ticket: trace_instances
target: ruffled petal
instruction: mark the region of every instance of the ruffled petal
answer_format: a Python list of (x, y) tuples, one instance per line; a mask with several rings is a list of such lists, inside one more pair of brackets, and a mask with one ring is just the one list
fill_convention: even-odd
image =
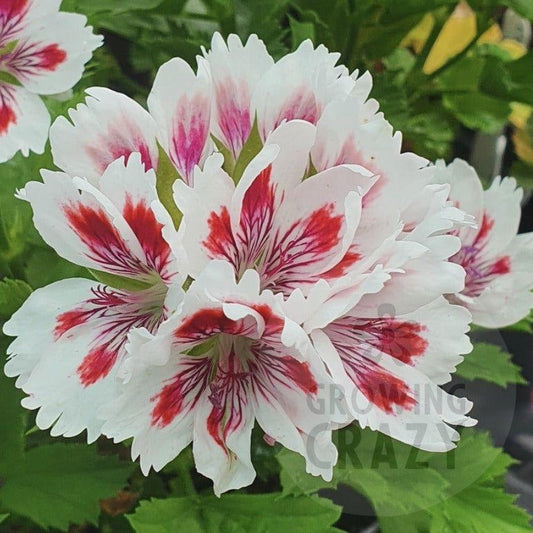
[(244, 45), (237, 35), (231, 34), (226, 43), (218, 32), (213, 35), (210, 52), (204, 52), (209, 68), (213, 84), (214, 99), (212, 114), (212, 127), (213, 135), (225, 145), (232, 153), (236, 160), (250, 133), (254, 118), (251, 106), (251, 98), (256, 86), (274, 62), (268, 53), (264, 44), (256, 35), (251, 35)]
[(34, 292), (25, 303), (4, 326), (4, 333), (18, 338), (7, 349), (10, 356), (5, 368), (6, 375), (19, 377), (16, 384), (28, 395), (22, 402), (26, 408), (39, 410), (36, 421), (41, 430), (51, 428), (52, 435), (74, 436), (87, 429), (88, 442), (94, 441), (100, 434), (102, 422), (97, 415), (97, 409), (118, 395), (116, 379), (118, 367), (124, 355), (128, 331), (136, 327), (145, 327), (153, 332), (164, 316), (163, 304), (166, 292), (159, 287), (137, 292), (118, 291), (92, 281), (81, 279), (71, 279), (61, 281)]
[[(75, 13), (54, 12), (42, 13), (39, 17), (35, 14), (29, 16), (37, 2), (28, 7), (30, 12), (18, 25), (18, 30), (13, 37), (17, 45), (7, 54), (2, 57), (3, 66), (23, 84), (26, 89), (37, 94), (51, 94), (63, 92), (73, 87), (80, 79), (83, 73), (85, 63), (90, 59), (94, 50), (102, 44), (103, 38), (92, 33), (92, 27), (86, 25), (87, 21), (86, 17)], [(3, 36), (2, 45), (7, 44), (8, 40)]]
[(69, 111), (70, 122), (64, 117), (59, 117), (50, 128), (50, 139), (54, 163), (68, 174), (88, 179), (93, 185), (98, 185), (100, 178), (110, 163), (122, 157), (128, 158), (134, 152), (140, 152), (145, 170), (156, 169), (158, 162), (158, 152), (156, 140), (156, 125), (148, 113), (137, 103), (126, 96), (108, 89), (93, 87), (86, 91), (89, 96), (84, 103)]
[(20, 194), (25, 199), (31, 203), (34, 213), (34, 224), (46, 242), (63, 257), (82, 266), (141, 280), (156, 281), (161, 276), (168, 281), (177, 271), (168, 246), (161, 236), (162, 224), (156, 220), (149, 207), (156, 197), (154, 171), (145, 172), (138, 154), (125, 165), (124, 160), (119, 160), (109, 166), (102, 179), (103, 188), (110, 193), (111, 198), (82, 179), (74, 179), (64, 173), (43, 171), (44, 183), (30, 182)]
[(159, 132), (158, 139), (179, 172), (189, 184), (192, 180), (194, 167), (202, 162), (210, 145), (209, 133), (211, 108), (211, 84), (204, 63), (199, 64), (198, 74), (195, 74), (188, 64), (180, 58), (174, 58), (161, 66), (156, 76), (151, 93), (148, 98), (148, 107), (158, 126)]

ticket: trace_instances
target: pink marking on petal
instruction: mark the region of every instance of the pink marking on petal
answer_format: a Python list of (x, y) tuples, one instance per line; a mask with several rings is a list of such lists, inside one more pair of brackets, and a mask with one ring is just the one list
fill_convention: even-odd
[(494, 225), (494, 220), (485, 212), (484, 212), (480, 228), (472, 244), (470, 245), (463, 245), (460, 251), (449, 259), (460, 265), (464, 268), (466, 274), (465, 281), (465, 288), (461, 293), (472, 298), (479, 296), (487, 286), (499, 276), (507, 274), (511, 271), (511, 262), (509, 256), (504, 256), (494, 260), (483, 257), (483, 251), (490, 239), (490, 233)]
[(269, 446), (273, 447), (276, 443), (276, 439), (275, 439), (271, 436), (265, 433), (263, 436), (263, 439), (265, 443)]
[(480, 228), (474, 242), (474, 246), (481, 246), (485, 245), (488, 238), (489, 234), (492, 229), (494, 225), (494, 220), (489, 216), (487, 212), (483, 212), (482, 222)]
[(83, 386), (87, 387), (106, 377), (116, 363), (119, 353), (118, 347), (113, 349), (108, 345), (100, 345), (91, 350), (87, 356), (83, 360), (77, 369), (78, 376)]
[(169, 245), (164, 239), (162, 235), (163, 226), (156, 218), (155, 214), (151, 208), (142, 200), (135, 202), (128, 193), (123, 211), (123, 216), (137, 237), (147, 257), (148, 265), (160, 274), (166, 281), (168, 276), (165, 270), (169, 262), (171, 253)]
[[(274, 123), (272, 129), (276, 129), (284, 119), (288, 121), (297, 119), (304, 120), (315, 125), (320, 115), (320, 107), (313, 91), (308, 87), (304, 85), (293, 92), (285, 101), (282, 105), (280, 110)], [(270, 132), (263, 132), (267, 134)]]
[(380, 368), (375, 363), (367, 362), (364, 368), (362, 366), (358, 374), (357, 383), (360, 390), (367, 397), (369, 401), (388, 414), (392, 414), (395, 408), (399, 407), (410, 411), (416, 404), (416, 400), (411, 395), (411, 391), (409, 387), (404, 381)]
[(142, 162), (146, 171), (150, 170), (154, 167), (154, 163), (151, 159), (150, 151), (144, 140), (140, 139), (133, 140), (133, 148), (128, 146), (117, 144), (110, 144), (109, 149), (110, 157), (107, 162), (101, 164), (103, 172), (107, 168), (108, 164), (124, 156), (124, 163), (127, 164), (132, 153), (138, 152), (140, 154)]
[(199, 164), (206, 144), (209, 132), (210, 100), (201, 94), (197, 94), (190, 98), (185, 94), (179, 101), (174, 115), (173, 122), (170, 157), (188, 184), (192, 184), (192, 175), (194, 167)]
[(65, 61), (67, 57), (67, 53), (56, 44), (51, 44), (35, 52), (35, 56), (36, 60), (35, 66), (42, 69), (50, 71), (55, 71), (59, 65)]
[(247, 84), (244, 80), (236, 81), (230, 78), (217, 84), (215, 89), (218, 120), (218, 125), (228, 146), (236, 159), (251, 131), (250, 99), (249, 88)]

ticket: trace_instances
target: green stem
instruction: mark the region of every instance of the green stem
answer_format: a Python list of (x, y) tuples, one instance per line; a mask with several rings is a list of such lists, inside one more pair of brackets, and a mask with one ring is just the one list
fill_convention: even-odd
[(179, 461), (177, 467), (178, 476), (181, 482), (184, 493), (188, 496), (196, 496), (197, 492), (193, 483), (192, 476), (191, 476), (189, 463), (185, 464)]

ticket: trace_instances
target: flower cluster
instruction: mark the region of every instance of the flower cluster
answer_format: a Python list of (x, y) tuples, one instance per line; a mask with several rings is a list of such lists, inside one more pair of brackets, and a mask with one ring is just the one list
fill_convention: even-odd
[(49, 113), (38, 95), (51, 95), (64, 92), (72, 88), (81, 78), (85, 64), (91, 57), (93, 50), (102, 44), (102, 38), (92, 34), (92, 28), (85, 26), (86, 18), (79, 14), (59, 12), (60, 0), (1, 0), (0, 5), (0, 163), (12, 158), (20, 150), (25, 156), (31, 151), (43, 153), (50, 124)]
[[(529, 311), (533, 277), (526, 272), (531, 237), (515, 237), (520, 202), (513, 180), (498, 181), (484, 194), (477, 178), (462, 162), (435, 166), (414, 154), (401, 152), (401, 140), (370, 97), (371, 78), (337, 65), (339, 55), (307, 42), (275, 63), (255, 35), (244, 44), (232, 34), (226, 43), (218, 34), (198, 62), (197, 73), (179, 58), (162, 65), (148, 99), (148, 111), (127, 97), (107, 89), (91, 88), (86, 102), (52, 125), (50, 137), (54, 162), (62, 171), (42, 171), (43, 182), (30, 182), (19, 194), (33, 209), (35, 226), (46, 242), (64, 258), (90, 269), (96, 279), (66, 279), (34, 292), (3, 330), (14, 339), (5, 371), (27, 395), (22, 405), (37, 410), (36, 424), (54, 435), (75, 436), (86, 429), (89, 443), (103, 434), (118, 442), (132, 438), (131, 452), (145, 473), (162, 468), (192, 442), (197, 470), (213, 480), (216, 494), (247, 485), (256, 477), (250, 453), (252, 428), (257, 424), (268, 443), (277, 442), (305, 457), (308, 472), (329, 479), (337, 457), (331, 431), (355, 421), (427, 451), (449, 451), (459, 436), (452, 425), (472, 425), (469, 400), (448, 395), (441, 387), (472, 347), (467, 335), (472, 311), (478, 323), (494, 325), (515, 321)], [(511, 289), (522, 305), (503, 307), (497, 300), (512, 298)]]

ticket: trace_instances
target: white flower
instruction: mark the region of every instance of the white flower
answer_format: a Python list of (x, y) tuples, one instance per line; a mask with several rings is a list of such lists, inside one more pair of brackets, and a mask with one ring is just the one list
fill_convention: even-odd
[(0, 69), (4, 74), (0, 83), (0, 163), (9, 160), (20, 150), (26, 157), (30, 151), (42, 153), (47, 139), (50, 122), (49, 113), (38, 95), (51, 95), (69, 90), (80, 80), (85, 63), (91, 58), (93, 50), (102, 44), (102, 37), (93, 35), (91, 27), (85, 26), (86, 18), (78, 14), (59, 12), (60, 0), (9, 0), (0, 3)]
[(441, 161), (436, 163), (437, 172), (435, 178), (439, 182), (451, 184), (450, 199), (459, 208), (475, 217), (478, 224), (475, 228), (465, 227), (457, 231), (462, 243), (461, 250), (450, 259), (465, 268), (466, 276), (464, 289), (456, 293), (453, 299), (471, 311), (474, 323), (485, 327), (496, 328), (510, 325), (525, 317), (533, 306), (533, 233), (517, 234), (521, 212), (522, 189), (518, 188), (513, 178), (496, 178), (488, 190), (483, 190), (482, 184), (474, 169), (463, 160), (457, 159), (447, 166)]
[(157, 201), (154, 171), (145, 172), (138, 155), (131, 157), (126, 167), (122, 158), (110, 165), (102, 177), (97, 188), (86, 181), (57, 172), (43, 171), (44, 183), (30, 182), (21, 194), (31, 205), (34, 212), (34, 223), (44, 240), (66, 259), (104, 274), (103, 280), (119, 276), (126, 278), (125, 289), (116, 289), (99, 282), (86, 279), (66, 279), (35, 291), (4, 327), (4, 333), (18, 337), (8, 348), (9, 359), (5, 367), (6, 375), (18, 376), (17, 385), (29, 395), (24, 401), (25, 408), (39, 409), (36, 423), (42, 428), (52, 427), (52, 435), (73, 436), (87, 429), (89, 442), (99, 437), (102, 423), (95, 414), (98, 407), (113, 398), (117, 390), (116, 376), (118, 367), (125, 353), (125, 345), (130, 329), (142, 326), (153, 332), (175, 305), (176, 291), (168, 292), (166, 287), (182, 281), (175, 259), (161, 234), (162, 224), (156, 218), (154, 207), (159, 210), (159, 217), (164, 219), (166, 214)]
[[(106, 327), (105, 342), (116, 348), (114, 358), (94, 358), (95, 384), (84, 381), (85, 360), (95, 341), (81, 335), (86, 329), (101, 339), (98, 328), (75, 329), (54, 340), (63, 312), (48, 313), (37, 291), (6, 326), (6, 333), (16, 336), (7, 368), (27, 394), (26, 405), (39, 409), (39, 427), (53, 426), (55, 434), (74, 434), (72, 402), (78, 402), (76, 431), (89, 427), (91, 439), (101, 431), (118, 441), (133, 437), (132, 456), (140, 459), (142, 470), (160, 469), (192, 441), (197, 469), (212, 479), (217, 493), (251, 484), (255, 474), (250, 457), (250, 433), (255, 422), (272, 439), (305, 456), (308, 472), (330, 478), (336, 455), (330, 432), (355, 420), (422, 449), (440, 451), (452, 448), (459, 435), (450, 425), (475, 423), (466, 415), (472, 405), (439, 389), (471, 347), (467, 335), (470, 312), (445, 300), (444, 295), (464, 290), (464, 268), (449, 260), (462, 246), (453, 230), (469, 218), (448, 202), (450, 185), (434, 183), (435, 168), (416, 155), (401, 152), (401, 139), (369, 98), (371, 76), (350, 76), (344, 66), (336, 66), (338, 55), (307, 42), (275, 64), (255, 35), (244, 45), (233, 35), (226, 44), (215, 34), (211, 51), (199, 59), (196, 73), (183, 61), (175, 58), (161, 67), (148, 100), (149, 114), (130, 99), (106, 89), (90, 89), (87, 101), (51, 127), (51, 144), (55, 163), (76, 180), (62, 174), (55, 180), (45, 173), (46, 185), (30, 184), (26, 189), (38, 229), (58, 253), (85, 266), (141, 281), (145, 291), (131, 291), (109, 310), (120, 329)], [(112, 214), (111, 226), (123, 236), (123, 250), (111, 240), (94, 247), (95, 237), (103, 235), (100, 220), (72, 226), (64, 216), (72, 196), (79, 201), (78, 187)], [(167, 155), (181, 177), (173, 184), (173, 199), (182, 216), (176, 230), (157, 198), (154, 178)], [(149, 185), (142, 216), (125, 220), (121, 200), (130, 188), (137, 189), (144, 178)], [(153, 261), (160, 253), (137, 255), (144, 238), (160, 245), (169, 261)], [(42, 357), (26, 327), (30, 318), (39, 322), (40, 345), (49, 346)], [(87, 403), (87, 395), (100, 383), (109, 392)], [(132, 308), (131, 300), (145, 294), (151, 296)], [(121, 177), (113, 181), (108, 174), (120, 168)], [(53, 381), (46, 379), (59, 365)], [(166, 182), (165, 205), (170, 201)], [(68, 356), (68, 346), (79, 346)]]
[[(213, 260), (187, 291), (182, 310), (164, 323), (155, 337), (142, 330), (133, 334), (130, 347), (136, 367), (120, 398), (101, 412), (108, 419), (103, 432), (119, 441), (133, 437), (132, 458), (140, 457), (142, 470), (146, 473), (153, 467), (158, 471), (192, 441), (197, 470), (213, 480), (216, 494), (247, 485), (256, 477), (250, 456), (250, 437), (255, 420), (268, 436), (306, 457), (308, 471), (331, 479), (336, 452), (331, 440), (329, 387), (332, 382), (302, 329), (284, 316), (281, 304), (269, 290), (261, 292), (259, 276), (254, 270), (247, 270), (236, 284), (231, 263)], [(313, 410), (313, 402), (323, 408)]]

